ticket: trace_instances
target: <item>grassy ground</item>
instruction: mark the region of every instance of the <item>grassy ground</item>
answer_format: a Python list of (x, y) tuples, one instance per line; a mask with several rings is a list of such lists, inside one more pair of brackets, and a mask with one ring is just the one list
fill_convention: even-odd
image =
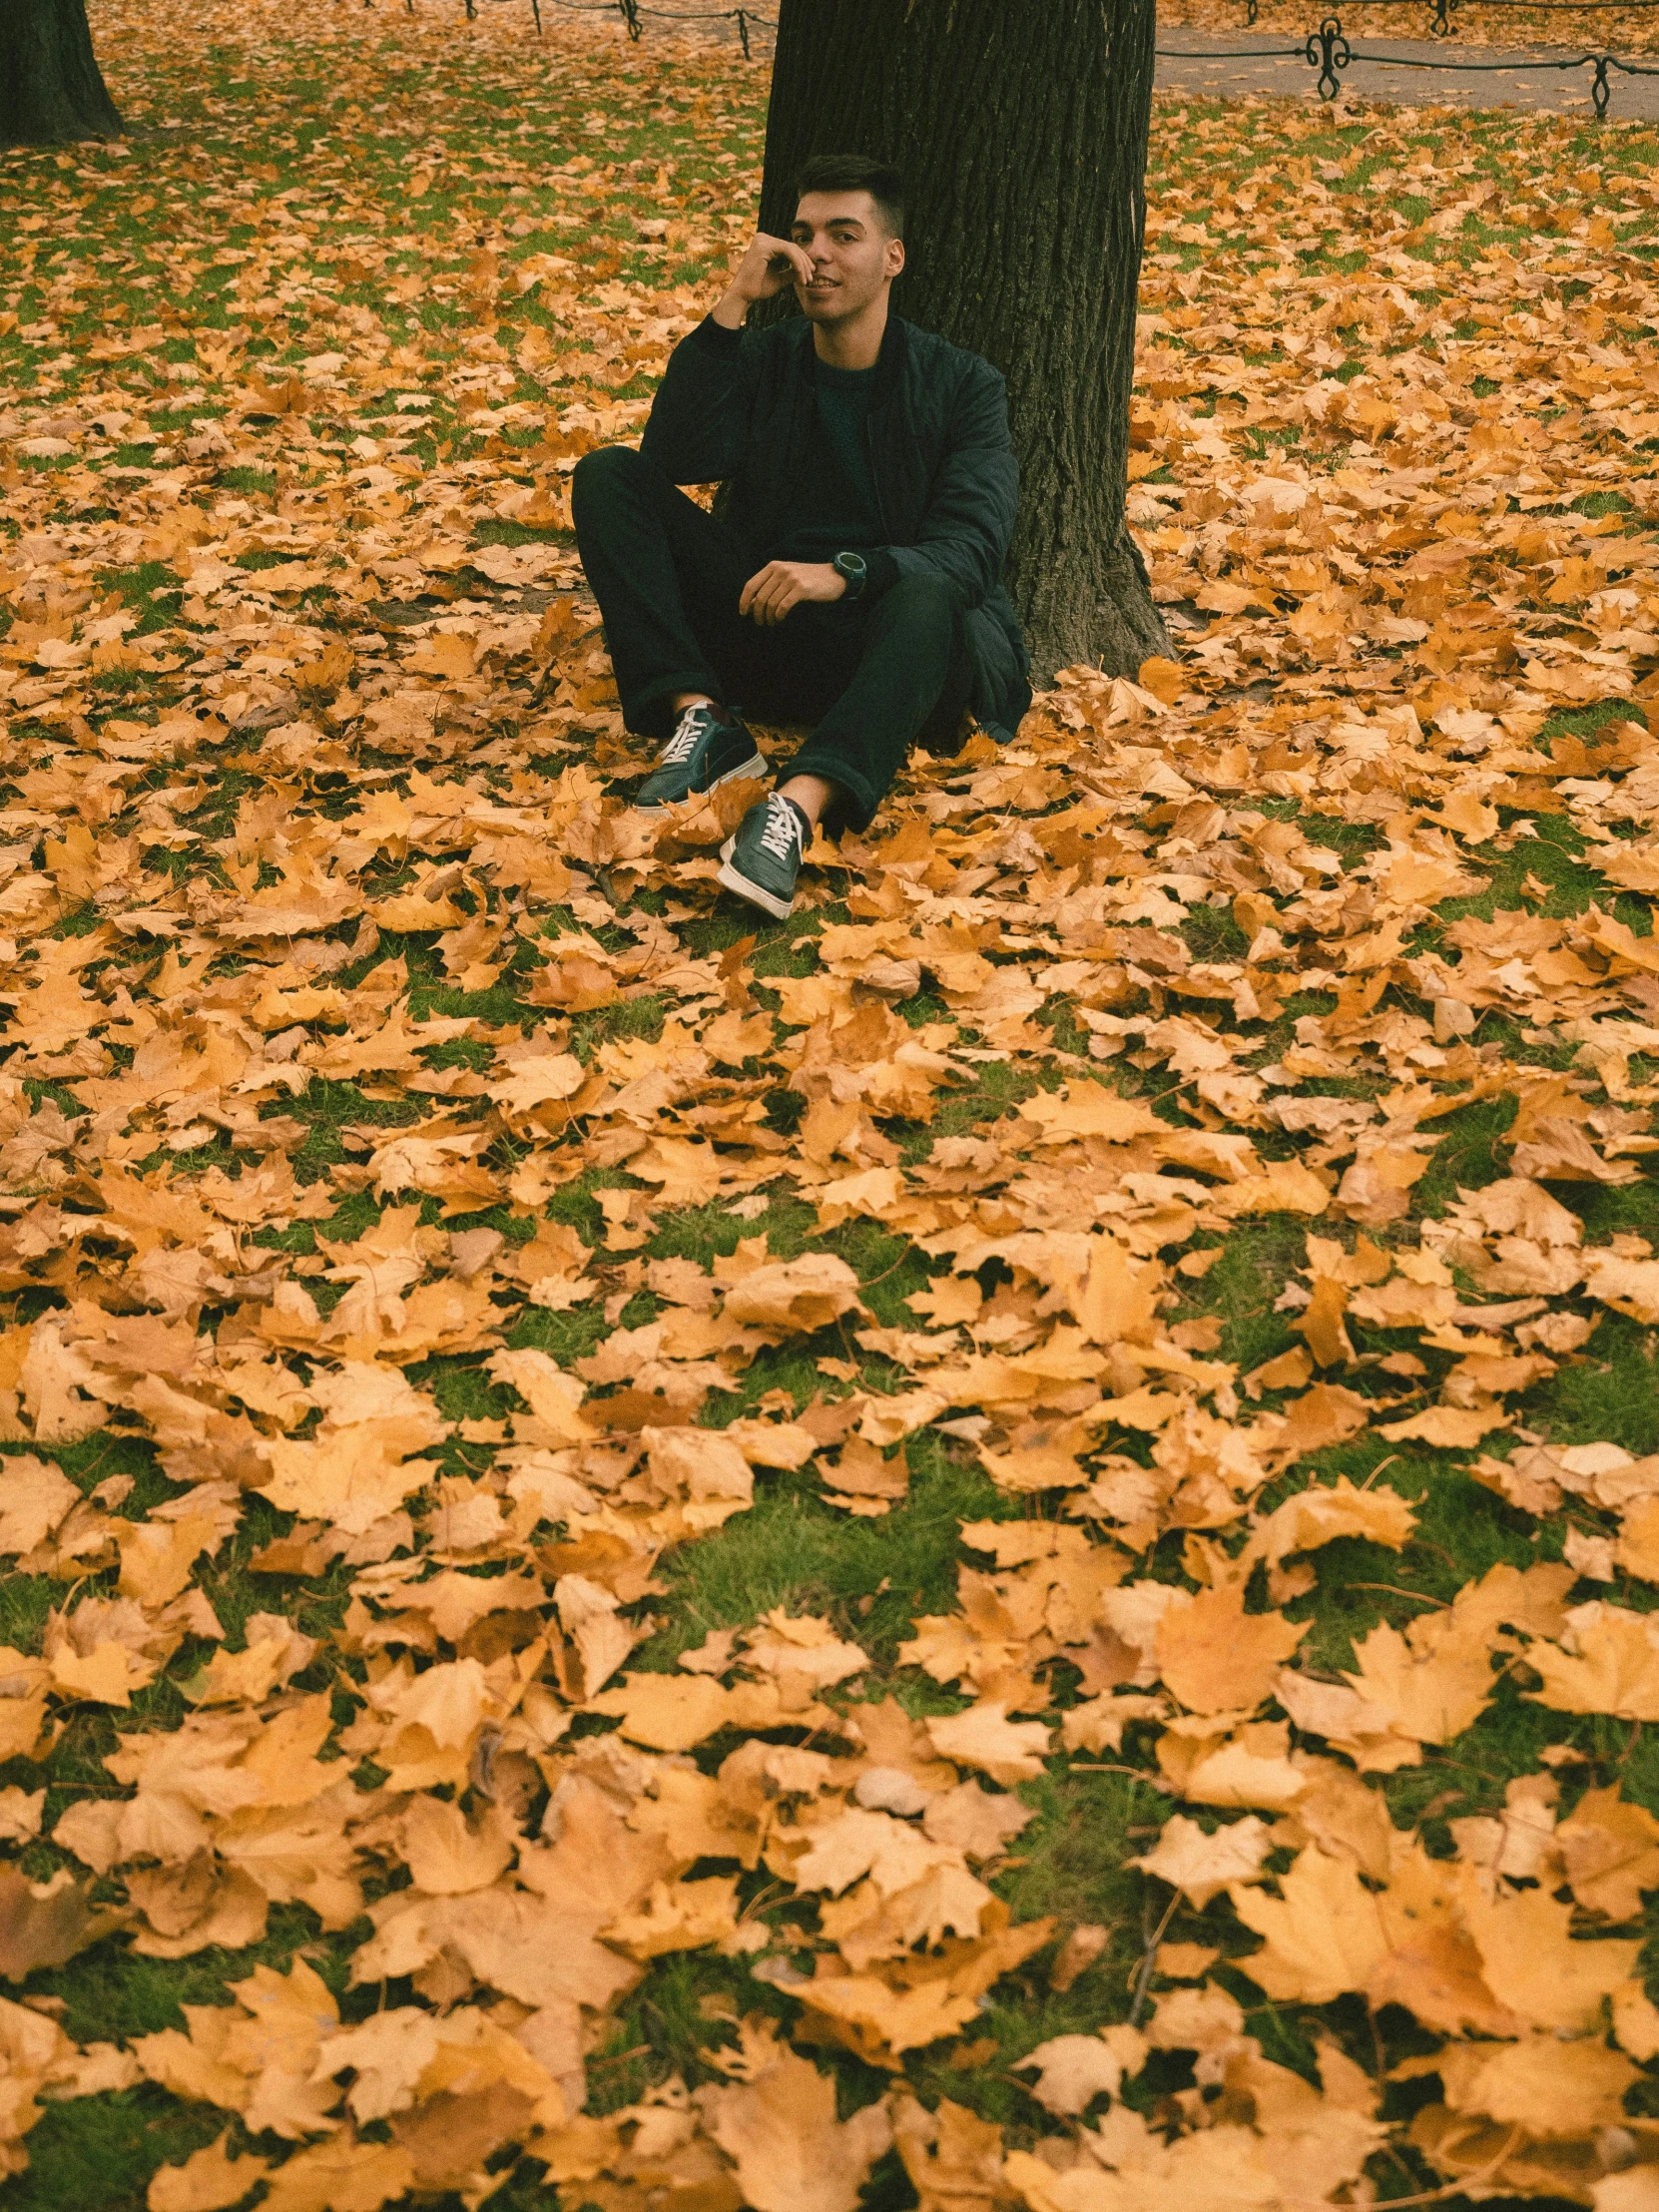
[[(97, 29), (118, 98), (137, 126), (130, 146), (13, 156), (0, 169), (0, 440), (13, 504), (0, 554), (60, 527), (74, 538), (51, 583), (13, 587), (4, 767), (8, 885), (50, 875), (58, 898), (9, 945), (11, 1003), (28, 1007), (50, 948), (104, 930), (74, 1020), (108, 1038), (96, 1065), (74, 1063), (75, 1027), (14, 1024), (28, 1106), (57, 1102), (97, 1143), (46, 1181), (7, 1169), (16, 1214), (52, 1194), (89, 1219), (103, 1203), (89, 1180), (121, 1168), (187, 1189), (251, 1171), (226, 1087), (139, 1096), (145, 1036), (128, 1016), (260, 962), (296, 993), (281, 946), (211, 937), (232, 903), (298, 880), (278, 829), (298, 812), (351, 833), (375, 792), (402, 794), (426, 825), (353, 854), (345, 867), (379, 913), (377, 942), (319, 907), (306, 939), (345, 954), (326, 979), (347, 994), (407, 963), (395, 987), (414, 1021), (466, 1028), (353, 1075), (315, 1075), (270, 1102), (298, 1126), (276, 1153), (322, 1205), (308, 1218), (249, 1228), (243, 1277), (279, 1254), (327, 1319), (323, 1245), (352, 1247), (401, 1194), (361, 1166), (398, 1128), (424, 1132), (503, 1041), (560, 1024), (555, 1042), (590, 1068), (631, 1042), (654, 1046), (700, 990), (705, 1021), (725, 987), (649, 976), (584, 1008), (542, 991), (575, 937), (618, 959), (665, 920), (693, 960), (751, 948), (753, 1007), (788, 1013), (777, 986), (823, 973), (823, 934), (883, 879), (876, 853), (821, 877), (818, 902), (777, 928), (585, 845), (593, 805), (551, 796), (559, 779), (630, 756), (579, 640), (530, 660), (544, 601), (575, 580), (560, 460), (638, 428), (677, 315), (684, 327), (718, 275), (757, 190), (766, 77), (732, 51), (214, 6), (190, 46), (112, 9)], [(1148, 305), (1167, 390), (1148, 380), (1141, 522), (1167, 604), (1197, 608), (1217, 575), (1256, 578), (1308, 548), (1200, 554), (1156, 495), (1199, 485), (1195, 440), (1216, 423), (1239, 461), (1336, 477), (1367, 463), (1358, 429), (1271, 409), (1250, 395), (1283, 310), (1253, 286), (1291, 250), (1273, 195), (1297, 164), (1332, 183), (1294, 264), (1352, 307), (1330, 381), (1363, 397), (1439, 343), (1408, 316), (1440, 316), (1445, 345), (1500, 330), (1502, 312), (1532, 310), (1515, 269), (1538, 244), (1604, 222), (1628, 294), (1592, 338), (1647, 359), (1641, 312), (1658, 204), (1643, 136), (1549, 122), (1361, 121), (1163, 110), (1155, 136)], [(752, 1507), (666, 1554), (631, 1663), (666, 1671), (714, 1630), (747, 1628), (776, 1606), (862, 1646), (864, 1698), (954, 1713), (965, 1701), (900, 1650), (923, 1616), (952, 1614), (969, 1521), (1053, 1518), (1056, 1498), (999, 1489), (965, 1437), (926, 1423), (908, 1439), (909, 1495), (882, 1518), (852, 1518), (826, 1501), (818, 1465), (758, 1479)], [(1017, 2068), (1053, 2036), (1126, 2020), (1137, 2005), (1151, 1937), (1248, 1953), (1251, 1939), (1225, 1897), (1200, 1913), (1129, 1866), (1180, 1805), (1146, 1735), (1101, 1758), (1053, 1756), (1019, 1794), (1036, 1817), (984, 1874), (1017, 1921), (1106, 1931), (1097, 1959), (1064, 1990), (1052, 1945), (996, 1981), (969, 2033), (910, 2053), (901, 2072), (922, 2100), (969, 2106), (1015, 2147), (1056, 2135)], [(510, 1255), (544, 1219), (593, 1249), (582, 1296), (565, 1309), (525, 1304), (503, 1279), (490, 1320), (569, 1372), (616, 1329), (642, 1329), (669, 1310), (631, 1266), (689, 1259), (701, 1269), (764, 1233), (774, 1258), (829, 1252), (849, 1264), (874, 1325), (913, 1331), (936, 1259), (906, 1226), (858, 1215), (822, 1230), (810, 1196), (756, 1154), (759, 1203), (701, 1199), (594, 1156), (526, 1199), (507, 1186), (548, 1137), (491, 1124), (488, 1204), (439, 1180), (419, 1200), (423, 1230), (499, 1231)], [(1405, 1553), (1345, 1536), (1314, 1555), (1303, 1664), (1338, 1671), (1380, 1623), (1404, 1627), (1495, 1566), (1560, 1558), (1573, 1518), (1604, 1536), (1590, 1506), (1535, 1517), (1471, 1475), (1469, 1452), (1390, 1444), (1372, 1427), (1298, 1458), (1255, 1501), (1259, 1515), (1311, 1482), (1375, 1483), (1410, 1499), (1418, 1516)], [(414, 2000), (407, 1980), (353, 1987), (350, 1954), (367, 1932), (333, 1932), (306, 1905), (274, 1904), (261, 1940), (142, 1958), (115, 1936), (20, 1985), (77, 2042), (123, 2042), (177, 2026), (262, 1965), (313, 1964), (350, 2019)], [(1507, 1669), (1470, 1728), (1369, 1785), (1436, 1857), (1454, 1849), (1449, 1821), (1503, 1812), (1506, 1785), (1562, 1752), (1575, 1776), (1659, 1811), (1659, 1758), (1638, 1723), (1531, 1702)], [(938, 1110), (871, 1117), (905, 1168), (923, 1169), (942, 1139), (995, 1133), (1017, 1150), (1010, 1110), (1101, 1071), (1087, 992), (1057, 985), (1011, 1047), (944, 970), (896, 1002), (910, 1031), (953, 1021), (967, 1061)], [(748, 1958), (691, 1950), (658, 1959), (589, 2054), (590, 2112), (719, 2079), (729, 2016), (799, 2010)], [(7, 2202), (137, 2205), (152, 2174), (210, 2141), (226, 2112), (150, 2081), (46, 2104)], [(1409, 954), (1469, 916), (1584, 917), (1595, 901), (1646, 938), (1646, 895), (1617, 889), (1596, 866), (1595, 803), (1495, 790), (1502, 826), (1467, 849), (1485, 886), (1449, 895), (1411, 923)], [(1303, 1342), (1281, 1294), (1308, 1264), (1294, 1212), (1191, 1228), (1203, 1276), (1172, 1276), (1163, 1322), (1239, 1376)], [(361, 1702), (361, 1652), (337, 1649), (358, 1561), (306, 1575), (255, 1572), (254, 1555), (292, 1526), (256, 1488), (198, 1582), (235, 1650), (252, 1615), (276, 1609), (323, 1647), (289, 1689), (332, 1693), (345, 1724)], [(67, 1808), (118, 1793), (103, 1762), (126, 1736), (177, 1729), (212, 1643), (194, 1634), (123, 1708), (75, 1699), (48, 1754), (0, 1780), (47, 1797), (18, 1863), (36, 1883), (72, 1863), (50, 1832)], [(1504, 1417), (1550, 1444), (1659, 1450), (1656, 1338), (1644, 1321), (1603, 1311), (1588, 1353), (1513, 1396)], [(430, 780), (506, 809), (548, 809), (543, 844), (593, 864), (513, 906), (474, 872), (440, 934), (391, 904), (467, 842), (442, 836)], [(846, 1327), (762, 1349), (708, 1392), (707, 1424), (909, 1385)], [(1297, 2004), (1221, 1970), (1268, 2059), (1310, 2077), (1322, 2031), (1372, 2070), (1431, 2047), (1399, 2008), (1370, 2016), (1358, 1995)], [(41, 1452), (126, 1523), (190, 1487), (136, 1413), (56, 1441), (29, 1399), (10, 1449)], [(1517, 1082), (1431, 1123), (1436, 1145), (1408, 1209), (1370, 1231), (1391, 1253), (1507, 1168)], [(1331, 720), (1334, 688), (1287, 649), (1281, 591), (1263, 625), (1219, 605), (1211, 692), (1232, 710)], [(494, 670), (456, 676), (430, 751), (420, 755), (348, 712), (405, 690), (420, 653), (456, 633)], [(389, 1360), (448, 1422), (511, 1423), (525, 1409), (481, 1348)], [(114, 1559), (92, 1552), (90, 1578), (67, 1558), (0, 1584), (0, 1639), (32, 1658), (70, 1600), (116, 1587)], [(119, 1310), (131, 1250), (95, 1234), (63, 1278), (6, 1276), (13, 1337), (74, 1299)], [(1651, 453), (1608, 490), (1576, 479), (1527, 495), (1561, 539), (1554, 558), (1610, 508), (1645, 550)], [(1388, 830), (1317, 793), (1244, 795), (1358, 873)], [(1428, 237), (1441, 171), (1492, 185), (1386, 321), (1377, 261)], [(1415, 1329), (1355, 1326), (1347, 1382), (1406, 1406), (1379, 1364), (1417, 1359), (1425, 1404), (1455, 1356)], [(1565, 1192), (1589, 1242), (1659, 1236), (1659, 1206), (1643, 1154), (1632, 1180)], [(1245, 1024), (1249, 1068), (1276, 1065), (1342, 1003), (1327, 969)], [(1532, 1080), (1574, 1060), (1541, 1014), (1493, 1004), (1478, 1040)], [(1157, 1100), (1170, 1129), (1217, 1127), (1145, 1045), (1105, 1064), (1124, 1095)], [(1393, 2147), (1371, 2170), (1383, 2198), (1416, 2201), (1438, 2178), (1404, 2141), (1420, 2080), (1387, 2085)], [(1197, 960), (1239, 963), (1261, 919), (1195, 897), (1173, 932)], [(765, 1130), (793, 1145), (805, 1100), (761, 1043), (720, 1056), (765, 1099)], [(779, 1956), (812, 1949), (812, 1908), (763, 1870), (743, 1886)], [(1625, 698), (1547, 700), (1525, 742), (1542, 748), (1626, 721)], [(1157, 2051), (1132, 2092), (1153, 2115), (1193, 2083), (1190, 2048)], [(1298, 1095), (1391, 1097), (1397, 1065), (1308, 1072)], [(965, 818), (1054, 826), (1077, 794), (1057, 783)], [(1136, 1572), (1185, 1589), (1191, 1532), (1165, 1528)], [(493, 2204), (544, 2202), (543, 2165), (497, 2156)], [(72, 666), (39, 649), (105, 611), (131, 619)], [(446, 1475), (472, 1480), (493, 1446), (454, 1429), (433, 1447)], [(835, 2054), (846, 2112), (885, 2092), (891, 2075)], [(1075, 741), (1108, 767), (1145, 726), (1101, 723)], [(173, 755), (126, 755), (123, 726), (194, 731)], [(1646, 1613), (1652, 1587), (1625, 1572), (1577, 1591)], [(869, 2201), (911, 2201), (896, 2152), (876, 2166)], [(1074, 742), (1059, 721), (1038, 728), (1039, 778)], [(948, 771), (916, 780), (892, 816), (949, 795)], [(1306, 1142), (1258, 1126), (1263, 1161), (1293, 1161)], [(635, 2205), (644, 2183), (595, 2184), (595, 2202)], [(1097, 1158), (1072, 1162), (1079, 1191), (1108, 1188)], [(1627, 1059), (1643, 1105), (1652, 1037)], [(1659, 2117), (1645, 2072), (1624, 2110)], [(471, 922), (500, 931), (487, 954), (459, 941)], [(1576, 307), (1585, 275), (1556, 276), (1553, 296)], [(60, 833), (93, 833), (77, 877)], [(621, 1218), (633, 1192), (648, 1215), (643, 1244)], [(1051, 1677), (1058, 1708), (1075, 1701), (1070, 1662)], [(738, 1738), (715, 1736), (698, 1757), (711, 1772)], [(331, 581), (293, 573), (349, 549)], [(493, 578), (472, 556), (533, 557)]]

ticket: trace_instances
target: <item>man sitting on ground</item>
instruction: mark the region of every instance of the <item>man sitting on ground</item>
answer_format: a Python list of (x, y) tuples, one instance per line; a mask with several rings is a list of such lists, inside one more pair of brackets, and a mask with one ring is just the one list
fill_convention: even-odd
[[(806, 165), (790, 240), (757, 235), (714, 312), (675, 348), (638, 451), (618, 446), (585, 455), (573, 475), (573, 511), (581, 559), (601, 611), (627, 728), (667, 744), (633, 804), (654, 810), (770, 770), (740, 716), (814, 724), (806, 743), (722, 849), (721, 883), (778, 919), (791, 913), (802, 854), (816, 826), (866, 828), (913, 742), (951, 752), (967, 709), (999, 740), (1016, 727), (1032, 696), (1018, 619), (1000, 580), (1015, 514), (1017, 482), (1001, 375), (986, 361), (888, 313), (890, 284), (904, 266), (899, 178), (884, 162), (834, 155)], [(793, 285), (802, 315), (744, 334), (749, 308)], [(729, 488), (718, 518), (676, 487), (720, 480)]]

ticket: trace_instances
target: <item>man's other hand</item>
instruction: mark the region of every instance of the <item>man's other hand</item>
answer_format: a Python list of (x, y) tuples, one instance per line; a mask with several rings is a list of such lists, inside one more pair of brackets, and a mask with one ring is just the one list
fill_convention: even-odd
[(727, 290), (713, 312), (716, 320), (730, 327), (740, 327), (751, 304), (775, 295), (798, 282), (811, 282), (813, 275), (812, 259), (803, 248), (788, 240), (757, 233), (733, 275)]
[(781, 623), (794, 606), (807, 601), (831, 602), (844, 596), (847, 581), (832, 565), (774, 560), (770, 562), (747, 581), (740, 598), (739, 613), (765, 627)]

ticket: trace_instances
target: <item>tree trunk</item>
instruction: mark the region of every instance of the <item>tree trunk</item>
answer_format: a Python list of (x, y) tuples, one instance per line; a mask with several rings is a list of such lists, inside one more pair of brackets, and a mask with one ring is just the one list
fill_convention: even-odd
[(788, 236), (797, 170), (811, 154), (854, 151), (894, 161), (907, 185), (906, 269), (893, 287), (895, 311), (989, 358), (1007, 377), (1012, 437), (1022, 466), (1021, 502), (1007, 580), (1024, 621), (1038, 681), (1079, 662), (1127, 675), (1170, 646), (1124, 518), (1137, 287), (1145, 214), (1144, 179), (1154, 61), (1155, 0), (781, 0), (766, 153), (761, 228)]
[(95, 56), (83, 0), (0, 0), (0, 146), (43, 145), (122, 136), (123, 123), (106, 87)]

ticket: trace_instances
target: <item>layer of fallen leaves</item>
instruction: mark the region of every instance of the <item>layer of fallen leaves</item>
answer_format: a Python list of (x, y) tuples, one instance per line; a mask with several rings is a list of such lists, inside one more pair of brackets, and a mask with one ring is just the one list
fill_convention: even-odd
[[(424, 236), (358, 148), (391, 103), (463, 88), (455, 30), (219, 9), (252, 64), (329, 67), (338, 139), (279, 197), (228, 171), (200, 198), (186, 143), (28, 160), (11, 357), (45, 362), (8, 399), (0, 1117), (0, 1552), (52, 1594), (40, 1634), (3, 1653), (0, 1961), (16, 1983), (99, 1944), (166, 1961), (257, 1944), (275, 1908), (306, 1911), (347, 1994), (296, 1953), (131, 2043), (77, 2043), (28, 1993), (0, 2004), (8, 2170), (21, 2171), (41, 2101), (149, 2083), (227, 2116), (227, 2133), (150, 2184), (150, 2212), (378, 2205), (450, 2190), (477, 2204), (524, 2158), (575, 2201), (844, 2212), (890, 2147), (927, 2207), (1021, 2202), (1035, 2212), (1366, 2201), (1384, 2145), (1449, 2183), (1635, 2211), (1653, 2200), (1659, 2136), (1627, 2103), (1659, 2043), (1629, 1927), (1659, 1879), (1659, 1823), (1578, 1747), (1576, 1715), (1659, 1720), (1659, 1459), (1525, 1427), (1526, 1396), (1578, 1362), (1607, 1312), (1659, 1326), (1659, 1257), (1594, 1203), (1646, 1190), (1659, 1027), (1659, 753), (1642, 704), (1658, 687), (1651, 264), (1619, 239), (1654, 207), (1647, 141), (1592, 174), (1567, 130), (1371, 121), (1363, 148), (1300, 116), (1220, 116), (1159, 147), (1131, 510), (1182, 648), (1129, 682), (1068, 670), (1002, 753), (980, 737), (912, 774), (868, 836), (815, 849), (793, 961), (765, 976), (716, 910), (716, 851), (750, 790), (643, 824), (612, 785), (636, 771), (564, 529), (574, 457), (637, 428), (666, 349), (708, 300), (707, 256), (745, 224), (759, 85), (731, 58), (473, 34), (464, 71), (502, 94), (497, 138), (475, 155), (430, 139), (400, 189), (442, 204)], [(964, 1527), (957, 1611), (917, 1619), (902, 1655), (952, 1710), (855, 1697), (870, 1658), (848, 1627), (786, 1606), (640, 1671), (664, 1554), (729, 1524), (781, 1470), (814, 1470), (832, 1509), (879, 1520), (908, 1494), (911, 1440), (943, 1434), (978, 1461), (1008, 1512)], [(913, 2055), (974, 2044), (988, 1992), (1041, 1952), (1055, 1989), (1090, 1971), (1105, 1932), (1013, 1920), (993, 1878), (1030, 1816), (1021, 1783), (1120, 1762), (1182, 1805), (1138, 1862), (1165, 1912), (1132, 2008), (1102, 1985), (1099, 2031), (1051, 2037), (1024, 2064), (1041, 2127), (1019, 2137), (905, 2087)], [(1342, 1538), (1409, 1551), (1417, 1474), (1451, 1454), (1545, 1545), (1328, 1667), (1306, 1660), (1319, 1551)], [(747, 1970), (757, 2001), (640, 2103), (591, 2109), (588, 2065), (657, 1961), (706, 1950)], [(1432, 1757), (1515, 1691), (1545, 1719), (1540, 1759), (1438, 1856), (1391, 1821), (1380, 1780)], [(1274, 1220), (1302, 1253), (1279, 1298), (1302, 1343), (1248, 1373), (1222, 1355), (1224, 1316), (1176, 1319), (1232, 1237)], [(1447, 1115), (1512, 1100), (1494, 1175), (1419, 1204)], [(885, 1325), (833, 1236), (870, 1223), (925, 1257), (931, 1280)], [(147, 322), (96, 296), (97, 259), (162, 204), (135, 260), (163, 274)], [(527, 143), (620, 75), (638, 114), (580, 125), (627, 165)], [(1371, 1431), (1400, 1453), (1401, 1486), (1321, 1479), (1316, 1455)], [(147, 1445), (152, 1472), (77, 1483), (59, 1462), (95, 1435)], [(1245, 2024), (1251, 1989), (1305, 2023), (1312, 2065), (1273, 2061)], [(97, 1791), (46, 1792), (90, 1714), (116, 1718)], [(794, 2044), (854, 2054), (894, 2085), (841, 2118), (832, 2080)], [(252, 1528), (271, 1604), (227, 1623), (213, 1593)], [(672, 1255), (677, 1215), (714, 1207), (748, 1232), (711, 1264)], [(1176, 1914), (1227, 1899), (1239, 1949), (1160, 1940)], [(818, 1359), (816, 1389), (745, 1387), (788, 1351)], [(308, 1586), (349, 1579), (322, 1635), (296, 1625)], [(101, 25), (118, 84), (148, 26)], [(1584, 897), (1521, 870), (1578, 853)], [(636, 129), (651, 97), (687, 172)]]

